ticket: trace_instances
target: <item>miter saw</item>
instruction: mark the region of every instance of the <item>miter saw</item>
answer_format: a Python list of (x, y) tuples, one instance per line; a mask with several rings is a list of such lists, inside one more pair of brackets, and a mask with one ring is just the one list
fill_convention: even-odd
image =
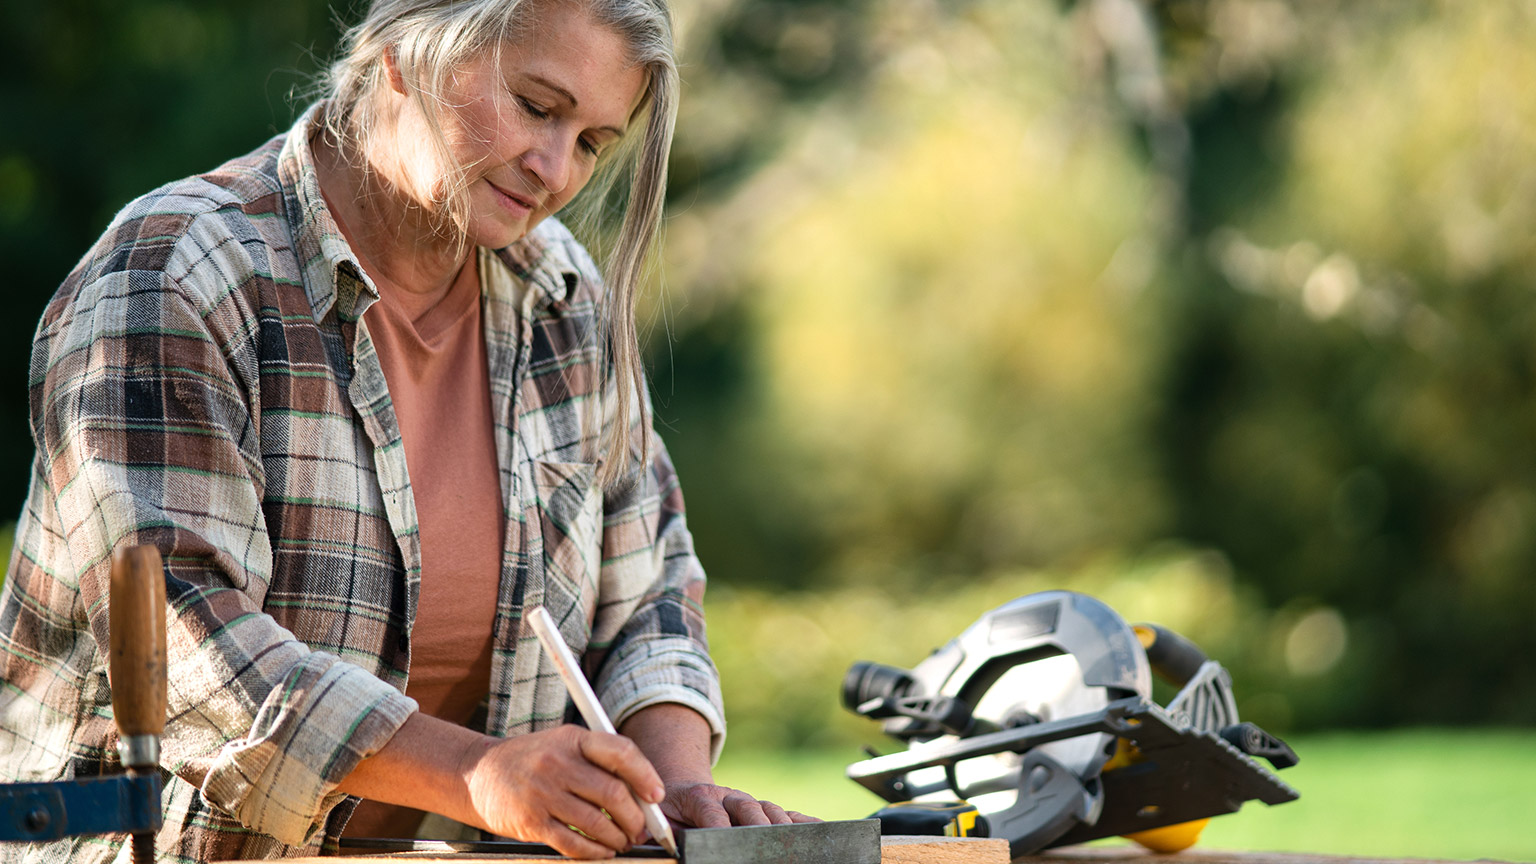
[[(1210, 816), (1234, 812), (1252, 798), (1273, 805), (1297, 799), (1298, 793), (1254, 759), (1262, 756), (1277, 770), (1295, 765), (1298, 757), (1283, 741), (1239, 719), (1229, 673), (1192, 643), (1167, 629), (1150, 625), (1130, 626), (1100, 600), (1069, 591), (1049, 591), (1019, 598), (990, 612), (911, 670), (864, 662), (853, 665), (843, 683), (843, 702), (852, 712), (882, 721), (885, 733), (907, 744), (908, 749), (849, 765), (848, 776), (894, 805), (879, 812), (887, 833), (943, 833), (1008, 839), (1013, 857), (1114, 835), (1126, 835), (1157, 851), (1174, 851), (1191, 845)], [(1164, 707), (1152, 699), (1152, 672), (1180, 689)]]

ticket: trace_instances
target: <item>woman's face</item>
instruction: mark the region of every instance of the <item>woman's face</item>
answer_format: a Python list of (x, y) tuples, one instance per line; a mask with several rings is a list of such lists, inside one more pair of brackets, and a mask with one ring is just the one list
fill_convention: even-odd
[[(472, 243), (496, 249), (516, 241), (572, 199), (590, 179), (599, 157), (618, 143), (647, 83), (644, 68), (632, 64), (622, 37), (592, 20), (579, 3), (539, 0), (534, 23), (520, 40), (505, 43), (499, 57), (489, 51), (455, 72), (446, 94), (449, 106), (442, 114), (443, 130), (454, 159), (466, 168), (470, 208), (467, 232)], [(409, 99), (401, 117), (401, 152), (411, 196), (421, 203), (439, 200), (448, 177), (430, 147), (426, 122)]]

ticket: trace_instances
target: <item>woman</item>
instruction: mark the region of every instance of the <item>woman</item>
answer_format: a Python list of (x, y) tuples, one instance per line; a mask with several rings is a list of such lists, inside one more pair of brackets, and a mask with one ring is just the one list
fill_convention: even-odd
[[(169, 774), (157, 854), (176, 861), (298, 856), (346, 834), (413, 836), (425, 810), (487, 832), (549, 843), (571, 857), (611, 856), (644, 836), (632, 791), (686, 826), (798, 821), (808, 818), (711, 783), (710, 765), (724, 734), (717, 679), (707, 654), (700, 604), (703, 586), (667, 453), (651, 435), (633, 328), (633, 295), (660, 214), (677, 88), (665, 0), (378, 0), (345, 40), (328, 97), (259, 151), (130, 203), (60, 289), (41, 321), (32, 355), (32, 423), (38, 454), (0, 611), (0, 763), (12, 780), (51, 780), (110, 771), (114, 736), (104, 669), (106, 559), (116, 545), (154, 542), (167, 564), (171, 703), (161, 762)], [(565, 228), (550, 218), (597, 174), (628, 168), (632, 185), (605, 282)], [(521, 619), (538, 604), (553, 612), (623, 737), (568, 726), (564, 688)], [(83, 838), (0, 853), (44, 860), (108, 861), (117, 838)]]

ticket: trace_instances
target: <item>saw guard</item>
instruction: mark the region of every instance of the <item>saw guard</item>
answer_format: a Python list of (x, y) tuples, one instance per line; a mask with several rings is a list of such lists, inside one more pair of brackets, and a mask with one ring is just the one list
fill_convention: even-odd
[(1124, 691), (1118, 695), (1151, 695), (1151, 668), (1133, 630), (1114, 611), (1097, 599), (1071, 591), (1047, 591), (1019, 598), (989, 612), (950, 643), (912, 669), (914, 678), (933, 687), (942, 695), (962, 698), (975, 705), (975, 695), (985, 691), (1005, 669), (1028, 657), (1062, 653), (1074, 656), (1082, 668), (1084, 685)]

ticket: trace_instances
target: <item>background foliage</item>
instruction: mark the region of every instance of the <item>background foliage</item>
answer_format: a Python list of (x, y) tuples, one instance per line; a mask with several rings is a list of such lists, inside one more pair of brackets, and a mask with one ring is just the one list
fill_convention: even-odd
[[(663, 267), (647, 311), (658, 414), (689, 491), (691, 525), (712, 578), (712, 631), (738, 742), (778, 745), (848, 742), (873, 733), (834, 706), (841, 671), (855, 658), (909, 665), (992, 606), (1031, 590), (1067, 586), (1097, 594), (1128, 616), (1182, 628), (1235, 670), (1243, 715), (1279, 729), (1441, 723), (1530, 725), (1536, 702), (1536, 600), (1528, 576), (1536, 567), (1536, 313), (1530, 297), (1536, 223), (1536, 4), (1416, 0), (1371, 4), (1316, 0), (680, 0), (686, 82)], [(29, 455), (25, 381), (29, 337), (46, 299), (118, 207), (146, 189), (247, 151), (289, 124), (336, 33), (325, 1), (62, 0), (46, 4), (0, 3), (0, 240), (14, 310), (0, 321), (0, 485), (22, 500)]]

